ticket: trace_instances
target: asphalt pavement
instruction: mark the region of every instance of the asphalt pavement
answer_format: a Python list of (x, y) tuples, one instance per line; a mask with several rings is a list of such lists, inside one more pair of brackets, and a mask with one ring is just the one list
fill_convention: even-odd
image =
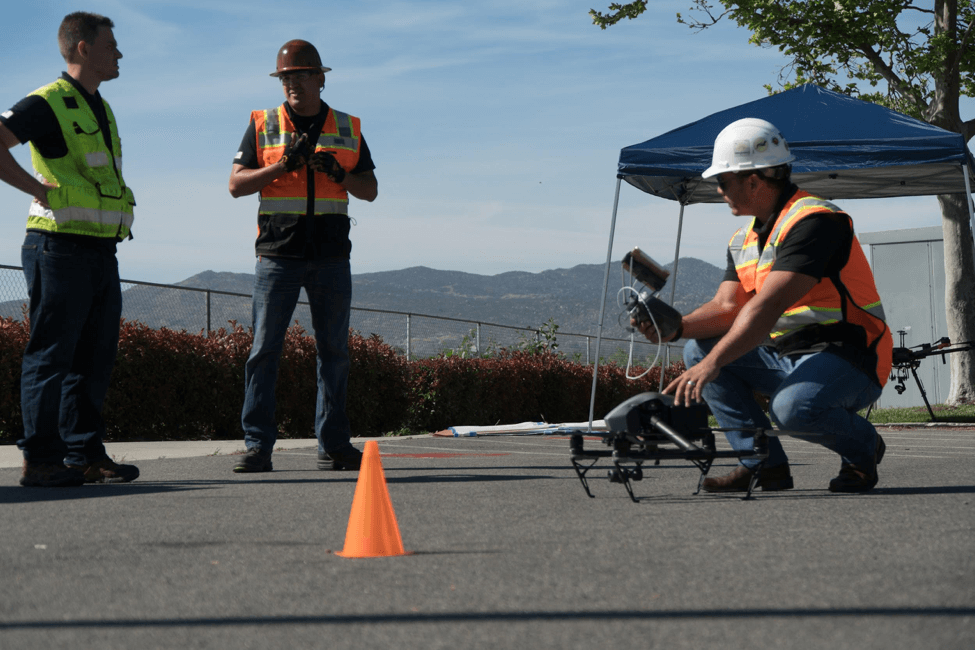
[[(590, 473), (594, 498), (587, 497), (570, 465), (567, 439), (554, 436), (379, 438), (382, 467), (407, 556), (357, 559), (339, 557), (346, 538), (357, 473), (317, 471), (315, 441), (280, 441), (270, 474), (233, 474), (230, 467), (239, 443), (168, 443), (171, 447), (112, 445), (111, 454), (139, 466), (142, 474), (135, 483), (59, 489), (20, 488), (17, 450), (0, 449), (0, 585), (0, 648), (630, 648), (782, 648), (971, 650), (975, 645), (975, 431), (951, 428), (884, 430), (887, 449), (877, 488), (865, 495), (833, 495), (825, 488), (840, 466), (838, 458), (813, 444), (785, 438), (797, 488), (744, 500), (735, 495), (694, 494), (699, 470), (682, 460), (645, 468), (645, 479), (634, 484), (637, 504), (599, 468)], [(720, 462), (712, 472), (727, 473), (731, 462)]]

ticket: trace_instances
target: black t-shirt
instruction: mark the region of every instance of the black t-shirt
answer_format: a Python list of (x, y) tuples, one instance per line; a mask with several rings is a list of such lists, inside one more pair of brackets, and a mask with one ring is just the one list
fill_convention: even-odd
[[(853, 233), (848, 219), (844, 213), (825, 213), (807, 216), (790, 229), (781, 243), (771, 270), (801, 273), (820, 280), (824, 277), (837, 276), (847, 261)], [(731, 251), (727, 252), (727, 267), (722, 281), (739, 281)], [(771, 220), (755, 232), (759, 235), (759, 251), (763, 250), (767, 239), (774, 227), (775, 222)], [(787, 193), (787, 201), (798, 188), (793, 187), (793, 191)]]
[[(0, 122), (14, 134), (22, 144), (32, 142), (42, 156), (49, 159), (61, 158), (69, 153), (61, 128), (54, 111), (45, 99), (36, 95), (31, 95), (19, 101), (7, 112), (0, 115)], [(112, 145), (108, 116), (99, 92), (93, 95), (87, 92), (76, 80), (66, 73), (62, 73), (61, 78), (70, 82), (79, 92), (91, 109), (95, 116), (109, 150), (114, 152)]]
[[(255, 122), (251, 120), (242, 141), (238, 152), (234, 160), (234, 164), (239, 164), (250, 169), (256, 169), (261, 166), (257, 154)], [(298, 132), (303, 133), (307, 132), (320, 121), (323, 125), (329, 109), (326, 103), (322, 101), (322, 108), (317, 116), (303, 116), (295, 114), (287, 103), (285, 104), (288, 115)], [(360, 132), (360, 145), (359, 158), (355, 168), (348, 173), (356, 174), (374, 170), (375, 168), (368, 146), (363, 135)]]

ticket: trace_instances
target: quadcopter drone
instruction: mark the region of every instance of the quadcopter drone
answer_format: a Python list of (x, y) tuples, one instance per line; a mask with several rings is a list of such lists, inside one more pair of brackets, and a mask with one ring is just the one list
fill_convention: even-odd
[(651, 461), (658, 466), (661, 460), (681, 459), (689, 461), (701, 471), (698, 486), (694, 494), (698, 494), (714, 460), (721, 458), (753, 458), (761, 460), (753, 474), (744, 498), (748, 499), (759, 479), (763, 465), (768, 456), (768, 436), (783, 433), (772, 429), (755, 429), (753, 449), (741, 451), (716, 449), (714, 433), (725, 430), (708, 428), (708, 412), (704, 403), (675, 407), (672, 396), (649, 392), (631, 397), (616, 407), (605, 417), (607, 431), (585, 432), (585, 435), (599, 435), (607, 449), (585, 449), (583, 432), (573, 433), (570, 439), (571, 462), (588, 496), (594, 498), (586, 475), (601, 458), (610, 458), (613, 466), (608, 471), (609, 482), (622, 484), (633, 502), (639, 502), (633, 491), (632, 482), (643, 480), (643, 464)]
[(900, 346), (892, 349), (892, 367), (890, 379), (895, 382), (895, 389), (899, 395), (904, 393), (906, 389), (905, 383), (909, 377), (908, 370), (913, 376), (932, 421), (938, 421), (927, 397), (927, 394), (917, 373), (917, 369), (923, 359), (935, 355), (941, 355), (942, 364), (946, 363), (945, 354), (975, 350), (975, 341), (969, 341), (953, 344), (948, 337), (944, 337), (932, 343), (927, 343), (911, 347), (905, 347), (905, 341), (910, 327), (898, 331), (900, 338)]

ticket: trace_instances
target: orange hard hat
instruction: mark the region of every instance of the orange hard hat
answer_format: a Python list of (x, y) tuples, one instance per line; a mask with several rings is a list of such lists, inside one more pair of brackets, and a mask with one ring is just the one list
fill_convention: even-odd
[(282, 73), (286, 72), (304, 70), (315, 70), (328, 73), (331, 69), (323, 66), (318, 51), (311, 43), (296, 38), (284, 44), (280, 49), (277, 55), (276, 71), (269, 75), (277, 78)]

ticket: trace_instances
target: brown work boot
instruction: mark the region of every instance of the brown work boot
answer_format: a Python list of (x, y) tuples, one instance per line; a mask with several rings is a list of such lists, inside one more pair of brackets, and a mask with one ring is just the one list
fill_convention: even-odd
[(76, 487), (85, 484), (85, 477), (82, 471), (75, 468), (71, 468), (59, 463), (30, 463), (24, 460), (22, 476), (20, 484), (26, 487)]
[(235, 473), (244, 473), (267, 472), (273, 471), (273, 466), (271, 458), (272, 452), (266, 452), (256, 447), (250, 449), (242, 456), (236, 459), (232, 471)]
[(886, 446), (882, 438), (878, 432), (873, 462), (864, 466), (843, 463), (838, 476), (830, 481), (828, 489), (832, 492), (849, 493), (860, 493), (869, 491), (876, 485), (879, 479), (877, 468), (885, 454)]
[[(716, 478), (706, 478), (702, 483), (701, 488), (708, 492), (746, 492), (754, 472), (743, 465), (738, 465), (732, 472), (724, 476)], [(774, 467), (762, 468), (760, 472), (756, 486), (764, 491), (774, 491), (791, 489), (795, 486), (787, 462)]]
[(83, 472), (85, 483), (121, 483), (130, 482), (139, 477), (139, 471), (136, 466), (116, 463), (110, 458), (105, 458), (83, 466), (66, 466)]
[(318, 469), (323, 470), (333, 470), (340, 471), (344, 470), (355, 471), (359, 471), (362, 460), (362, 452), (350, 444), (346, 447), (328, 452), (319, 452)]

